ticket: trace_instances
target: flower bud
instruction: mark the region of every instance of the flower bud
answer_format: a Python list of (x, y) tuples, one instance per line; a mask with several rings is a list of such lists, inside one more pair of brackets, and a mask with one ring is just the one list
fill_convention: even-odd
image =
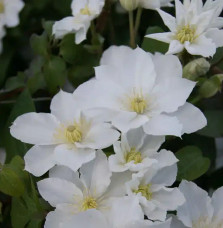
[(210, 68), (210, 64), (207, 60), (203, 58), (199, 58), (199, 59), (194, 60), (190, 62), (184, 67), (183, 72), (183, 77), (188, 79), (191, 80), (195, 81), (198, 77), (204, 75), (208, 72)]
[(131, 11), (136, 9), (138, 6), (139, 0), (120, 0), (120, 2), (123, 8), (127, 10), (127, 11)]
[(200, 96), (204, 98), (208, 98), (214, 96), (217, 92), (221, 90), (223, 78), (223, 74), (219, 74), (212, 76), (212, 77), (205, 81), (204, 82), (201, 86), (199, 90), (199, 92)]

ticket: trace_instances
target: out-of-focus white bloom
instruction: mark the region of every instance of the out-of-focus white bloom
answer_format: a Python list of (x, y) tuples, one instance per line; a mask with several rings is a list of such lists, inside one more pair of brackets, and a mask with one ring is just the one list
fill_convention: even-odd
[(128, 11), (130, 11), (136, 9), (138, 7), (140, 7), (148, 9), (154, 9), (167, 6), (172, 6), (171, 2), (173, 1), (171, 0), (120, 0), (122, 7)]
[(145, 214), (148, 218), (152, 220), (156, 220), (165, 221), (167, 212), (169, 210), (176, 210), (179, 206), (183, 204), (185, 200), (182, 193), (180, 192), (178, 188), (167, 188), (175, 182), (177, 173), (177, 164), (170, 164), (163, 168), (157, 170), (155, 167), (149, 168), (136, 174), (133, 174), (132, 180), (126, 183), (127, 191), (128, 195), (137, 197), (142, 208)]
[[(106, 222), (106, 218), (109, 214), (113, 197), (124, 197), (125, 193), (125, 188), (124, 186), (125, 180), (129, 180), (131, 176), (128, 172), (117, 175), (116, 174), (111, 177), (112, 174), (109, 168), (106, 155), (101, 151), (97, 151), (96, 159), (87, 164), (83, 165), (80, 169), (80, 178), (78, 172), (73, 172), (65, 167), (55, 167), (50, 172), (50, 178), (38, 182), (38, 188), (41, 195), (47, 201), (54, 207), (56, 207), (55, 211), (49, 213), (46, 218), (45, 228), (54, 227), (68, 228), (69, 227), (77, 228), (84, 227), (89, 227), (85, 224), (91, 224), (90, 227), (98, 227), (100, 228), (105, 227)], [(133, 208), (136, 217), (140, 212), (140, 208), (137, 207)], [(70, 221), (72, 226), (68, 225)]]
[(34, 175), (41, 176), (56, 164), (68, 166), (75, 171), (81, 167), (81, 165), (90, 161), (95, 158), (95, 150), (105, 148), (113, 144), (119, 137), (118, 131), (111, 129), (110, 125), (87, 117), (83, 111), (78, 105), (78, 99), (76, 102), (72, 94), (61, 91), (53, 98), (51, 105), (51, 114), (43, 113), (28, 113), (21, 116), (16, 119), (10, 129), (12, 136), (24, 142), (36, 145), (27, 152), (24, 158), (25, 160), (25, 169)]
[(95, 68), (96, 74), (96, 79), (88, 81), (77, 88), (75, 93), (91, 111), (92, 116), (100, 117), (107, 121), (111, 121), (113, 125), (124, 133), (131, 129), (137, 128), (143, 126), (145, 133), (153, 135), (173, 135), (180, 136), (184, 133), (191, 133), (206, 126), (206, 119), (200, 110), (186, 101), (196, 83), (182, 78), (182, 67), (177, 56), (157, 54), (153, 56), (139, 48), (132, 50), (131, 48), (123, 46), (113, 46), (103, 53), (101, 61), (101, 66)]
[(109, 162), (110, 168), (112, 172), (122, 172), (128, 170), (135, 172), (142, 170), (149, 167), (155, 163), (157, 167), (162, 167), (162, 165), (168, 161), (171, 162), (176, 162), (177, 160), (173, 153), (169, 151), (163, 150), (157, 152), (161, 145), (165, 140), (165, 138), (161, 136), (151, 136), (145, 134), (142, 128), (140, 128), (131, 130), (125, 134), (122, 133), (121, 140), (114, 143), (114, 147), (115, 155), (111, 155), (109, 158)]
[[(173, 227), (180, 228), (188, 227), (195, 228), (223, 228), (223, 187), (216, 190), (213, 194), (212, 199), (208, 196), (207, 192), (198, 187), (195, 183), (186, 181), (182, 181), (179, 188), (184, 195), (186, 200), (184, 204), (177, 209), (177, 215), (180, 221), (179, 222), (173, 220)], [(174, 223), (177, 222), (178, 226)], [(182, 222), (183, 224), (179, 223)]]
[(3, 164), (5, 163), (6, 157), (6, 151), (2, 148), (0, 148), (0, 164), (4, 165)]
[(0, 0), (0, 23), (8, 27), (14, 27), (18, 25), (19, 23), (19, 14), (22, 9), (24, 6), (24, 5), (23, 1), (19, 0)]
[(179, 0), (175, 0), (176, 6), (176, 18), (168, 14), (163, 11), (158, 9), (158, 11), (163, 20), (165, 24), (170, 30), (170, 32), (152, 34), (145, 36), (147, 37), (159, 40), (170, 44), (167, 54), (175, 54), (181, 52), (185, 49), (192, 55), (200, 55), (206, 57), (212, 56), (216, 53), (216, 48), (223, 46), (223, 31), (218, 28), (223, 24), (221, 19), (219, 23), (218, 17), (220, 13), (222, 9), (222, 5), (218, 10), (220, 9), (220, 12), (216, 12), (216, 4), (217, 3), (218, 8), (221, 2), (217, 1), (215, 4), (211, 1), (203, 8), (203, 3), (199, 0), (192, 0), (194, 1), (186, 0), (183, 5)]
[(72, 3), (71, 7), (72, 11), (72, 16), (67, 17), (55, 23), (53, 27), (53, 33), (55, 37), (59, 39), (64, 37), (66, 34), (75, 33), (75, 42), (78, 44), (85, 40), (87, 32), (90, 26), (91, 21), (97, 17), (101, 12), (104, 5), (104, 0), (73, 0)]
[(2, 45), (2, 39), (5, 35), (5, 26), (8, 27), (14, 27), (18, 25), (19, 23), (19, 14), (22, 9), (24, 6), (24, 5), (23, 1), (19, 0), (0, 0), (0, 53), (1, 53), (3, 48)]

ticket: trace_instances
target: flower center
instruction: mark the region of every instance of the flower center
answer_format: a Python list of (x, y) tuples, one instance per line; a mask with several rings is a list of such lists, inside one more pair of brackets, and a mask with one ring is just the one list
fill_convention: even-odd
[(147, 107), (147, 103), (145, 99), (141, 96), (136, 96), (138, 97), (135, 97), (130, 100), (130, 104), (131, 110), (139, 114), (143, 114)]
[(204, 217), (200, 217), (197, 221), (193, 221), (192, 226), (192, 228), (223, 228), (223, 220), (221, 221), (213, 219), (212, 220), (206, 216)]
[(90, 16), (91, 14), (90, 10), (86, 4), (84, 9), (83, 7), (80, 11), (80, 12), (82, 15), (86, 15)]
[(65, 134), (67, 141), (70, 143), (80, 142), (82, 139), (82, 134), (78, 126), (71, 125), (67, 127)]
[(141, 193), (143, 197), (144, 196), (147, 200), (151, 200), (152, 196), (151, 188), (151, 184), (147, 184), (149, 185), (139, 185), (138, 190), (135, 190), (134, 193)]
[(134, 164), (137, 164), (142, 162), (142, 160), (141, 153), (135, 150), (135, 148), (131, 148), (130, 152), (127, 153), (126, 158), (126, 162), (128, 163), (132, 161), (134, 161)]
[(4, 13), (5, 7), (3, 1), (0, 0), (0, 14)]
[(192, 42), (198, 37), (195, 34), (196, 30), (195, 27), (191, 27), (190, 25), (185, 25), (187, 26), (183, 26), (177, 33), (176, 36), (177, 40), (179, 40), (182, 44), (187, 41)]
[(94, 197), (89, 196), (85, 198), (81, 206), (81, 211), (85, 211), (89, 209), (93, 209), (97, 208), (98, 205), (97, 204), (96, 199), (92, 198)]

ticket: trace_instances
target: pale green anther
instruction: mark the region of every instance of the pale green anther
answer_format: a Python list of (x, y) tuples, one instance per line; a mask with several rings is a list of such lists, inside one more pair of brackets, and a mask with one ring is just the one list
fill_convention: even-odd
[(98, 205), (97, 204), (96, 199), (93, 199), (95, 198), (88, 196), (90, 197), (86, 197), (83, 202), (80, 209), (82, 210), (80, 211), (85, 211), (89, 209), (96, 209)]
[(141, 153), (135, 150), (135, 148), (131, 148), (130, 152), (127, 153), (126, 158), (126, 162), (128, 163), (132, 161), (134, 161), (134, 164), (137, 164), (142, 162), (142, 160)]
[(134, 193), (141, 193), (143, 197), (144, 196), (147, 200), (151, 200), (152, 198), (152, 193), (150, 189), (151, 189), (151, 184), (147, 184), (149, 185), (139, 185), (138, 190), (135, 190)]
[(0, 14), (4, 13), (5, 7), (4, 8), (4, 3), (0, 0)]
[(82, 139), (82, 134), (78, 126), (71, 125), (67, 127), (65, 135), (66, 135), (66, 138), (69, 143), (71, 143), (80, 142)]
[(180, 29), (178, 31), (176, 35), (177, 40), (179, 40), (182, 44), (187, 41), (192, 42), (197, 38), (195, 34), (196, 31), (195, 28), (194, 28), (189, 25), (185, 25), (187, 26), (184, 26)]
[(147, 107), (147, 103), (145, 99), (142, 97), (134, 97), (136, 98), (132, 98), (130, 104), (132, 112), (133, 111), (139, 114), (143, 114), (145, 111)]

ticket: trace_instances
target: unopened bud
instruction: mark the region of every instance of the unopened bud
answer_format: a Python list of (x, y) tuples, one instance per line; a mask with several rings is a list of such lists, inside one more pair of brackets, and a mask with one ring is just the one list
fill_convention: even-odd
[(131, 11), (136, 9), (138, 7), (139, 1), (140, 0), (120, 0), (120, 2), (123, 8), (127, 10), (127, 11)]
[(208, 98), (214, 96), (217, 92), (221, 91), (222, 84), (223, 78), (223, 74), (219, 74), (212, 76), (212, 77), (204, 82), (201, 86), (199, 90), (199, 92), (200, 96), (204, 98)]
[(204, 75), (208, 72), (210, 68), (210, 64), (207, 60), (203, 58), (199, 58), (199, 59), (194, 60), (190, 62), (184, 67), (183, 72), (183, 77), (188, 79), (191, 80), (195, 81), (198, 77)]

